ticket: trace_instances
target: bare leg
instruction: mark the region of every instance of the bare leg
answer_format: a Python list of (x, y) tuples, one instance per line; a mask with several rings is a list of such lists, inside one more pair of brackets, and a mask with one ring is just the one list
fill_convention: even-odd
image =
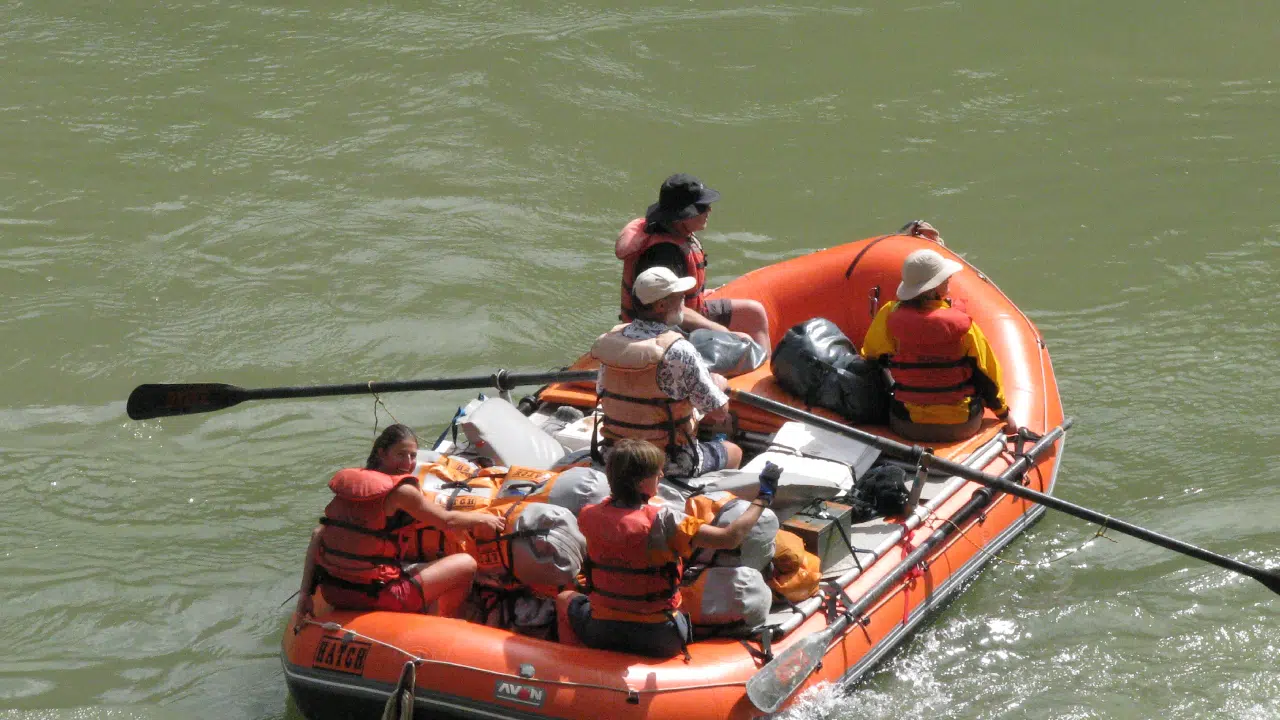
[(764, 307), (759, 301), (743, 299), (731, 299), (731, 314), (728, 328), (733, 331), (746, 333), (765, 350), (766, 358), (771, 354), (772, 345), (770, 341), (768, 317)]
[(417, 571), (412, 578), (422, 591), (424, 599), (424, 610), (429, 609), (432, 604), (436, 605), (435, 614), (446, 617), (456, 616), (470, 591), (477, 567), (475, 559), (470, 554), (458, 553), (443, 558)]
[(723, 444), (727, 454), (725, 469), (736, 469), (740, 467), (743, 453), (740, 447), (734, 443), (726, 441)]
[(574, 646), (582, 646), (583, 644), (574, 632), (568, 618), (568, 609), (572, 600), (581, 594), (571, 590), (559, 593), (555, 600), (559, 643)]

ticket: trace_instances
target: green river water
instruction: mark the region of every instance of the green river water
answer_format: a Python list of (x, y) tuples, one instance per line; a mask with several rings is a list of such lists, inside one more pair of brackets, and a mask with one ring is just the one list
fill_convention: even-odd
[[(362, 461), (374, 428), (371, 401), (359, 398), (259, 402), (205, 415), (133, 423), (123, 412), (129, 389), (142, 382), (222, 381), (252, 387), (544, 370), (568, 363), (615, 317), (620, 263), (611, 254), (616, 231), (651, 202), (667, 173), (690, 171), (723, 193), (704, 236), (716, 284), (770, 262), (928, 219), (1035, 319), (1050, 345), (1068, 414), (1075, 416), (1058, 495), (1260, 566), (1280, 567), (1280, 327), (1274, 299), (1280, 248), (1280, 3), (1232, 0), (861, 2), (470, 3), (0, 0), (0, 607), (0, 718), (293, 718), (277, 651), (304, 548), (334, 469)], [(817, 692), (795, 718), (1280, 718), (1280, 599), (1257, 583), (1121, 536), (1047, 563), (1090, 540), (1097, 528), (1052, 513), (1015, 543), (966, 592), (847, 696)], [(387, 395), (392, 413), (431, 437), (470, 392)]]

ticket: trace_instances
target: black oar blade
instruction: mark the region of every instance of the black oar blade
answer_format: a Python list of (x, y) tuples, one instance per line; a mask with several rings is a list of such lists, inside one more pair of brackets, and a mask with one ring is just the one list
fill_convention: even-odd
[(834, 628), (829, 628), (821, 632), (813, 634), (787, 649), (749, 679), (746, 685), (748, 697), (754, 706), (767, 713), (775, 713), (796, 690), (812, 673), (821, 661), (833, 635)]
[(1258, 578), (1267, 588), (1280, 595), (1280, 572), (1270, 570), (1268, 578)]
[(236, 405), (246, 399), (246, 391), (239, 387), (223, 384), (210, 383), (206, 384), (142, 384), (131, 392), (127, 402), (127, 415), (135, 420), (215, 411)]

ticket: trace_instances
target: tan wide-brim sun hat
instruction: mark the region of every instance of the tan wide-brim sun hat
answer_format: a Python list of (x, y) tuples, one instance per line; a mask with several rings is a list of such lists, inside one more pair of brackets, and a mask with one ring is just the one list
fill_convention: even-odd
[(897, 298), (901, 301), (909, 300), (940, 285), (950, 277), (963, 269), (963, 264), (946, 258), (937, 252), (929, 249), (922, 249), (913, 252), (905, 258), (902, 270), (902, 280), (897, 289)]

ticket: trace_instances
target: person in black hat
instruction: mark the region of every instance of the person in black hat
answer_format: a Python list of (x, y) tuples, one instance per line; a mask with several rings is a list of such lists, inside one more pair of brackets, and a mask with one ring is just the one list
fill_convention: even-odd
[(640, 273), (654, 266), (668, 267), (678, 277), (693, 277), (697, 283), (685, 295), (686, 314), (680, 327), (686, 331), (705, 329), (736, 332), (752, 339), (768, 353), (771, 348), (766, 310), (758, 301), (743, 299), (705, 299), (706, 255), (695, 234), (706, 227), (712, 203), (721, 197), (720, 193), (706, 186), (693, 175), (678, 173), (667, 178), (660, 187), (658, 202), (649, 206), (644, 217), (634, 219), (623, 228), (615, 245), (615, 255), (624, 262), (621, 292), (621, 320), (634, 320), (634, 309), (639, 305), (633, 293), (633, 283)]

